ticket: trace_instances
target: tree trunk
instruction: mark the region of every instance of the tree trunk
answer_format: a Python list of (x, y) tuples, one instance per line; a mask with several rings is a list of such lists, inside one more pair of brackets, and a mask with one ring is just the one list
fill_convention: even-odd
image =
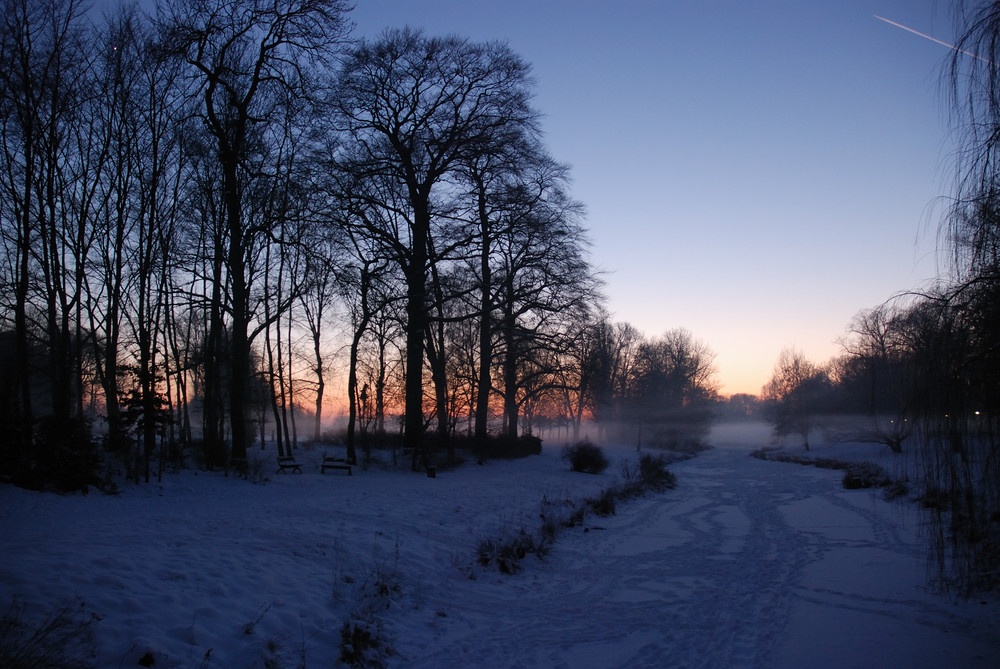
[[(294, 395), (295, 387), (293, 373), (292, 318), (291, 306), (289, 306), (287, 337), (288, 349), (288, 413), (291, 431), (291, 445), (297, 449), (297, 428), (296, 424)], [(286, 441), (288, 436), (286, 432)]]
[(406, 334), (405, 399), (404, 444), (412, 450), (411, 469), (417, 471), (419, 462), (424, 455), (423, 379), (424, 347), (427, 324), (426, 301), (426, 284), (427, 246), (429, 240), (430, 218), (427, 203), (411, 198), (415, 205), (414, 210), (412, 253), (405, 272), (407, 287), (406, 313), (407, 317)]
[(347, 459), (352, 464), (356, 462), (356, 438), (357, 406), (357, 361), (359, 345), (363, 333), (363, 329), (357, 328), (352, 339), (349, 360), (348, 389), (349, 411), (346, 441), (347, 453)]
[(370, 282), (370, 276), (367, 263), (361, 268), (360, 283), (360, 302), (361, 312), (359, 320), (355, 327), (350, 350), (348, 384), (349, 410), (347, 436), (347, 457), (349, 462), (353, 464), (357, 462), (356, 445), (357, 393), (357, 366), (360, 343), (369, 324), (371, 316), (369, 304)]
[(375, 434), (384, 435), (385, 431), (385, 392), (387, 381), (386, 342), (385, 337), (380, 335), (378, 338), (378, 365), (377, 376), (375, 386)]
[(312, 332), (313, 342), (316, 365), (315, 371), (317, 376), (317, 384), (314, 423), (313, 440), (318, 442), (321, 438), (323, 401), (325, 389), (323, 362), (320, 346), (320, 332), (318, 322), (317, 327)]
[(476, 183), (478, 194), (478, 212), (480, 227), (480, 299), (478, 384), (476, 397), (474, 435), (477, 441), (484, 441), (488, 434), (489, 401), (492, 388), (491, 370), (493, 353), (492, 346), (492, 324), (493, 302), (491, 294), (492, 286), (492, 272), (490, 263), (491, 245), (490, 223), (487, 209), (486, 188), (480, 176)]
[(236, 462), (246, 461), (249, 434), (253, 431), (248, 429), (246, 411), (248, 395), (247, 388), (250, 375), (250, 349), (248, 335), (249, 304), (245, 270), (245, 246), (240, 193), (237, 171), (238, 157), (224, 149), (220, 158), (223, 167), (224, 181), (224, 193), (229, 241), (228, 260), (231, 284), (232, 319), (231, 352), (230, 405), (231, 459)]
[[(450, 412), (448, 402), (448, 392), (446, 340), (444, 304), (445, 299), (436, 261), (431, 266), (431, 276), (437, 315), (435, 327), (428, 329), (428, 337), (426, 341), (428, 361), (430, 365), (435, 395), (435, 404), (438, 424), (437, 431), (439, 439), (448, 439), (450, 431), (449, 426)], [(453, 444), (449, 448), (449, 459), (454, 461)]]
[(32, 443), (33, 421), (30, 364), (30, 352), (28, 336), (27, 304), (32, 238), (31, 234), (33, 229), (30, 203), (32, 198), (32, 193), (34, 170), (34, 145), (33, 116), (28, 114), (24, 130), (25, 169), (23, 193), (18, 218), (18, 275), (15, 292), (15, 340), (16, 356), (15, 361), (18, 392), (20, 399), (20, 410), (19, 414), (21, 430), (20, 436), (21, 454), (27, 454)]
[[(272, 391), (267, 398), (261, 398), (261, 402), (266, 402), (270, 407), (274, 421), (276, 446), (279, 457), (291, 456), (290, 448), (287, 453), (281, 430), (281, 416), (278, 401), (278, 396)], [(267, 356), (268, 374), (269, 381), (266, 385), (273, 388), (273, 382), (276, 377), (273, 351), (270, 333), (270, 326), (265, 331), (265, 347)], [(261, 407), (261, 449), (265, 444), (265, 431), (262, 425), (266, 422), (263, 416), (267, 410)], [(269, 298), (265, 298), (265, 318), (269, 318), (267, 303)]]
[(504, 422), (507, 439), (517, 439), (518, 428), (517, 381), (517, 360), (518, 356), (516, 336), (516, 318), (509, 312), (505, 315), (503, 328), (506, 346), (504, 353), (503, 367), (504, 385)]
[[(283, 407), (279, 407), (279, 394), (274, 393), (274, 383), (276, 376), (279, 386), (282, 405), (284, 401), (283, 378), (281, 357), (281, 342), (280, 317), (276, 319), (275, 326), (277, 333), (278, 363), (276, 372), (274, 356), (274, 350), (271, 339), (271, 317), (270, 306), (273, 301), (280, 302), (280, 294), (281, 272), (283, 268), (279, 268), (278, 287), (278, 295), (277, 299), (272, 299), (269, 268), (271, 263), (271, 245), (267, 245), (264, 264), (265, 268), (264, 283), (264, 315), (267, 326), (264, 330), (264, 343), (267, 359), (267, 382), (260, 385), (268, 387), (268, 397), (261, 397), (260, 401), (269, 405), (271, 409), (274, 422), (276, 444), (279, 457), (291, 456), (291, 451), (283, 437), (282, 424), (282, 413)], [(267, 411), (261, 405), (261, 449), (265, 444), (264, 415)]]

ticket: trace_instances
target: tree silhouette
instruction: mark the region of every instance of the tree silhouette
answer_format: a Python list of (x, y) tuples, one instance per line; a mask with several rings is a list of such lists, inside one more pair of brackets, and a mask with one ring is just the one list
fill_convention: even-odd
[(406, 279), (406, 355), (405, 440), (414, 450), (414, 468), (423, 445), (424, 350), (428, 325), (428, 300), (426, 292), (431, 259), (429, 251), (435, 234), (435, 214), (448, 188), (445, 178), (455, 170), (460, 160), (492, 144), (497, 134), (516, 126), (533, 124), (536, 114), (529, 104), (529, 68), (503, 43), (477, 44), (461, 38), (428, 38), (416, 30), (388, 30), (379, 40), (362, 42), (349, 56), (335, 100), (344, 129), (350, 138), (346, 167), (364, 179), (381, 179), (399, 184), (405, 197), (405, 209), (396, 212), (403, 227), (380, 231)]
[(316, 61), (330, 63), (335, 49), (344, 37), (346, 2), (339, 0), (173, 0), (161, 22), (164, 51), (179, 56), (189, 67), (201, 103), (199, 113), (213, 141), (220, 171), (227, 247), (225, 258), (228, 271), (231, 329), (230, 417), (233, 460), (245, 460), (250, 433), (244, 407), (248, 404), (248, 385), (251, 376), (249, 335), (250, 305), (247, 265), (256, 239), (263, 231), (251, 225), (245, 212), (247, 191), (262, 169), (261, 156), (266, 150), (267, 124), (280, 120), (279, 108), (289, 100), (309, 100), (315, 93), (308, 66)]
[(821, 409), (825, 390), (828, 384), (825, 373), (808, 360), (800, 351), (790, 348), (784, 348), (775, 364), (772, 377), (762, 390), (761, 394), (766, 403), (766, 411), (776, 437), (781, 438), (791, 434), (801, 434), (804, 449), (809, 450), (809, 434), (813, 428), (816, 415)]

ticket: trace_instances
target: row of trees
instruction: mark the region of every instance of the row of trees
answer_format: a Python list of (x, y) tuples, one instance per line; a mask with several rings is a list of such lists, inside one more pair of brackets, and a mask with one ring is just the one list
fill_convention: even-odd
[[(683, 330), (649, 341), (601, 316), (598, 277), (588, 263), (581, 205), (568, 194), (569, 170), (546, 153), (533, 106), (530, 68), (505, 45), (393, 29), (374, 40), (350, 41), (347, 3), (342, 0), (169, 0), (152, 17), (126, 7), (94, 22), (80, 0), (3, 0), (0, 21), (0, 221), (2, 225), (0, 417), (9, 436), (0, 459), (5, 474), (29, 483), (92, 472), (97, 452), (89, 433), (95, 416), (106, 421), (104, 444), (128, 461), (132, 475), (149, 477), (154, 459), (199, 442), (196, 454), (209, 465), (243, 460), (254, 437), (270, 429), (283, 455), (303, 430), (318, 440), (331, 378), (347, 378), (349, 458), (363, 434), (395, 430), (388, 417), (397, 416), (415, 468), (441, 438), (465, 431), (481, 442), (493, 433), (512, 437), (567, 415), (578, 430), (584, 416), (652, 425), (651, 439), (668, 442), (661, 425), (689, 408), (703, 430), (706, 400), (714, 394), (710, 352)], [(308, 427), (301, 423), (305, 403), (314, 407)]]
[(582, 353), (581, 399), (586, 403), (576, 415), (587, 414), (601, 427), (606, 437), (619, 441), (634, 439), (638, 445), (646, 444), (677, 449), (688, 449), (703, 444), (713, 418), (718, 392), (714, 362), (715, 355), (706, 344), (684, 329), (671, 330), (659, 337), (648, 338), (627, 323), (612, 323), (604, 319), (593, 325)]
[[(85, 473), (92, 451), (80, 437), (95, 411), (105, 415), (110, 449), (130, 449), (129, 432), (138, 431), (145, 474), (167, 418), (167, 407), (175, 410), (180, 438), (192, 441), (192, 401), (199, 399), (204, 455), (209, 461), (224, 459), (227, 434), (233, 459), (245, 457), (252, 406), (261, 404), (261, 385), (277, 384), (276, 413), (290, 404), (293, 374), (282, 332), (291, 331), (295, 306), (322, 280), (315, 268), (323, 248), (333, 241), (310, 220), (312, 201), (301, 178), (314, 90), (347, 35), (341, 2), (179, 2), (167, 4), (154, 19), (124, 7), (94, 26), (80, 0), (5, 0), (0, 31), (3, 175), (4, 323), (11, 340), (4, 377), (5, 422), (15, 437), (4, 464), (21, 477), (59, 461)], [(269, 378), (254, 376), (265, 360)]]
[[(772, 424), (777, 438), (798, 434), (807, 450), (810, 433), (823, 424), (836, 426), (833, 417), (862, 417), (862, 422), (845, 423), (851, 430), (844, 436), (884, 444), (898, 455), (921, 434), (919, 424), (933, 418), (936, 432), (950, 431), (936, 424), (940, 418), (950, 422), (955, 429), (971, 415), (978, 420), (992, 414), (994, 374), (984, 362), (992, 343), (980, 339), (984, 330), (972, 321), (983, 317), (981, 301), (990, 299), (975, 286), (964, 285), (930, 294), (900, 296), (881, 305), (860, 311), (848, 326), (848, 334), (841, 339), (842, 354), (822, 364), (812, 362), (794, 347), (781, 351), (771, 379), (761, 390), (762, 411)], [(964, 448), (959, 437), (955, 448)]]

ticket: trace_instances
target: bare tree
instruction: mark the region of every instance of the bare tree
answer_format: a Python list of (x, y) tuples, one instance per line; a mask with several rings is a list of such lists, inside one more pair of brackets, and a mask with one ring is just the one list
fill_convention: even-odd
[(631, 401), (630, 394), (631, 380), (635, 377), (643, 336), (635, 327), (627, 323), (613, 323), (604, 314), (587, 325), (580, 358), (583, 400), (590, 414), (605, 430), (612, 427), (626, 419), (626, 409)]
[(277, 107), (290, 98), (306, 99), (313, 93), (309, 65), (318, 61), (328, 63), (345, 35), (345, 0), (173, 0), (160, 20), (165, 50), (181, 57), (189, 66), (202, 103), (200, 113), (214, 143), (220, 170), (227, 239), (226, 259), (230, 291), (231, 341), (230, 415), (233, 459), (245, 460), (248, 437), (247, 420), (244, 414), (250, 370), (250, 340), (248, 334), (250, 308), (247, 262), (257, 236), (263, 232), (250, 226), (245, 214), (245, 194), (260, 169), (255, 160), (262, 149), (268, 123), (274, 121)]
[(628, 402), (623, 414), (638, 429), (637, 446), (647, 444), (678, 449), (697, 447), (702, 443), (711, 421), (710, 403), (716, 396), (714, 354), (709, 347), (684, 329), (673, 329), (658, 338), (645, 340), (638, 346), (632, 377), (629, 381)]
[(901, 453), (904, 441), (911, 435), (913, 427), (911, 412), (913, 399), (911, 367), (908, 363), (908, 352), (903, 335), (905, 315), (901, 309), (886, 303), (872, 309), (864, 310), (856, 315), (849, 326), (849, 337), (840, 342), (848, 356), (838, 364), (838, 387), (859, 400), (859, 406), (871, 419), (871, 432), (863, 437), (888, 445), (894, 453)]
[[(493, 242), (497, 265), (494, 300), (505, 433), (508, 438), (517, 438), (519, 406), (538, 393), (557, 385), (551, 376), (568, 348), (575, 322), (587, 319), (588, 310), (596, 303), (598, 283), (586, 257), (587, 239), (581, 224), (582, 206), (565, 192), (569, 174), (565, 166), (546, 157), (534, 164), (516, 186), (507, 214), (509, 221), (499, 229)], [(540, 377), (550, 377), (543, 383), (539, 382)]]
[(505, 44), (476, 44), (460, 38), (429, 38), (415, 30), (387, 31), (379, 40), (362, 43), (349, 57), (336, 98), (344, 128), (350, 136), (350, 169), (364, 178), (382, 178), (398, 182), (406, 196), (405, 227), (390, 235), (386, 245), (397, 250), (391, 258), (401, 267), (407, 284), (405, 439), (414, 450), (414, 468), (418, 452), (423, 448), (423, 365), (428, 323), (426, 289), (429, 267), (429, 247), (434, 230), (434, 202), (447, 187), (444, 179), (456, 169), (459, 159), (487, 145), (496, 134), (514, 126), (533, 124), (536, 115), (529, 105), (528, 68)]
[(526, 200), (544, 198), (551, 187), (567, 175), (554, 169), (550, 174), (552, 181), (530, 184), (531, 178), (545, 171), (537, 169), (550, 160), (530, 128), (516, 128), (516, 134), (501, 137), (481, 151), (464, 158), (460, 165), (461, 176), (468, 190), (466, 196), (470, 226), (469, 241), (477, 252), (470, 255), (470, 273), (475, 283), (479, 301), (469, 311), (477, 315), (478, 331), (478, 363), (471, 376), (475, 383), (474, 435), (478, 441), (486, 438), (493, 382), (492, 369), (495, 361), (495, 342), (497, 334), (497, 284), (494, 278), (495, 265), (499, 262), (496, 251), (501, 235), (510, 234), (510, 226), (518, 220), (518, 210), (530, 205)]
[[(15, 353), (14, 364), (15, 440), (20, 447), (8, 455), (6, 467), (22, 471), (61, 468), (68, 486), (84, 480), (92, 468), (79, 437), (87, 430), (83, 424), (82, 345), (84, 340), (82, 301), (88, 247), (93, 239), (91, 221), (95, 174), (85, 157), (93, 147), (77, 132), (90, 91), (87, 84), (91, 63), (82, 22), (83, 4), (75, 0), (5, 0), (0, 6), (0, 138), (3, 166), (0, 215), (13, 299)], [(37, 442), (46, 452), (32, 448), (36, 416), (46, 416), (45, 432)], [(33, 375), (30, 366), (43, 350), (47, 359), (46, 371)], [(47, 383), (44, 401), (41, 396), (42, 382)]]
[(312, 440), (318, 442), (321, 438), (322, 425), (327, 369), (324, 355), (323, 334), (327, 318), (327, 310), (332, 301), (335, 285), (335, 274), (328, 258), (333, 256), (333, 250), (326, 251), (326, 245), (321, 244), (318, 248), (317, 258), (308, 289), (303, 292), (300, 298), (306, 326), (312, 346), (312, 370), (316, 376), (316, 392)]
[(762, 389), (761, 396), (767, 403), (767, 411), (776, 437), (781, 438), (791, 434), (801, 434), (804, 449), (809, 450), (809, 435), (814, 425), (815, 418), (821, 407), (822, 393), (827, 382), (825, 373), (807, 359), (802, 352), (792, 348), (785, 348), (780, 353), (770, 380)]

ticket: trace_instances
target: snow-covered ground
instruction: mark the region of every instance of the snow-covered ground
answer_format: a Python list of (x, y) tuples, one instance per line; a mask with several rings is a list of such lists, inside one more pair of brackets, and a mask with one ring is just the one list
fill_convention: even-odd
[[(1000, 603), (993, 598), (954, 603), (925, 587), (926, 555), (918, 542), (921, 514), (912, 502), (884, 502), (876, 492), (842, 490), (839, 472), (749, 458), (748, 451), (769, 442), (765, 429), (724, 426), (712, 433), (716, 448), (672, 467), (678, 488), (618, 505), (617, 516), (588, 518), (583, 526), (562, 530), (545, 559), (527, 558), (513, 577), (476, 563), (478, 541), (540, 527), (542, 511), (551, 513), (561, 501), (594, 496), (618, 477), (618, 461), (637, 458), (632, 448), (607, 448), (615, 463), (601, 476), (572, 473), (559, 457), (560, 445), (546, 444), (542, 456), (439, 472), (437, 478), (380, 469), (319, 474), (320, 451), (301, 451), (305, 474), (276, 475), (263, 485), (201, 471), (167, 475), (162, 484), (125, 485), (122, 495), (61, 496), (0, 487), (0, 615), (16, 594), (31, 619), (66, 604), (92, 621), (97, 667), (128, 667), (153, 660), (155, 667), (330, 667), (338, 663), (345, 621), (378, 638), (370, 655), (392, 667), (995, 667), (1000, 654)], [(879, 446), (818, 443), (813, 452), (826, 456), (888, 458)]]

